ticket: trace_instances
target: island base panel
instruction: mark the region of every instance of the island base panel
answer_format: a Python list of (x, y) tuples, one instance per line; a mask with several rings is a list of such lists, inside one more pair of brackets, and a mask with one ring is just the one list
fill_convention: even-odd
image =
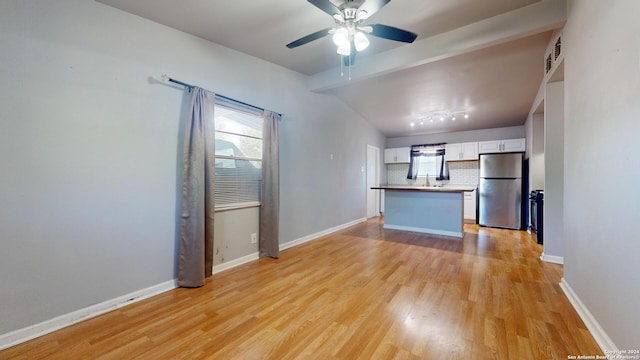
[(463, 192), (452, 193), (436, 192), (386, 191), (385, 193), (385, 209), (384, 228), (411, 231), (463, 238)]

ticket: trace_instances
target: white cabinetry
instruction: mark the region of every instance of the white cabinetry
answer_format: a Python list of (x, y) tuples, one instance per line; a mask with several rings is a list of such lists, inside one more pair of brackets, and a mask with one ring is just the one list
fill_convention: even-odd
[(464, 212), (463, 210), (465, 220), (469, 220), (476, 221), (476, 190), (470, 192), (465, 192), (464, 195)]
[(445, 144), (445, 160), (448, 161), (477, 160), (478, 158), (478, 142), (467, 142), (469, 143)]
[(512, 139), (502, 140), (488, 141), (478, 142), (478, 150), (480, 154), (487, 153), (515, 152), (522, 152), (526, 151), (526, 141), (523, 137), (519, 139)]
[(397, 163), (409, 163), (410, 157), (410, 147), (403, 147), (401, 148), (389, 148), (384, 150), (384, 164)]

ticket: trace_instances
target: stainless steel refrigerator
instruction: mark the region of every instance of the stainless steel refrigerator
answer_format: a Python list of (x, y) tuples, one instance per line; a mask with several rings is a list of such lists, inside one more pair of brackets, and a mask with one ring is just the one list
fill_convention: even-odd
[(478, 203), (479, 207), (478, 211), (479, 219), (478, 223), (483, 226), (513, 229), (520, 229), (522, 213), (522, 184), (523, 162), (523, 153), (503, 153), (499, 154), (480, 154), (480, 174), (478, 194), (479, 198)]

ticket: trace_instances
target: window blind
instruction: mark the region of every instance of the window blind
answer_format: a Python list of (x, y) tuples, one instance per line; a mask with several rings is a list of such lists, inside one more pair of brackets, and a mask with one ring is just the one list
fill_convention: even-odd
[(215, 130), (215, 183), (214, 190), (216, 209), (230, 208), (260, 205), (261, 196), (260, 192), (262, 172), (262, 140), (263, 118), (254, 113), (243, 111), (216, 103)]

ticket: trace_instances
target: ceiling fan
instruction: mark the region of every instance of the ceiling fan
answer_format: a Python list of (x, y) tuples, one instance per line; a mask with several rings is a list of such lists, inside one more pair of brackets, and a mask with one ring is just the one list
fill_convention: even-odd
[(369, 41), (366, 34), (386, 39), (408, 43), (412, 43), (416, 39), (417, 35), (411, 32), (390, 26), (378, 24), (364, 25), (363, 22), (392, 0), (364, 0), (363, 2), (355, 0), (347, 0), (338, 7), (329, 0), (307, 0), (321, 10), (332, 16), (337, 26), (320, 30), (287, 44), (287, 48), (294, 48), (331, 34), (334, 42), (337, 46), (337, 53), (342, 55), (346, 66), (352, 65), (355, 59), (355, 54), (369, 47)]

